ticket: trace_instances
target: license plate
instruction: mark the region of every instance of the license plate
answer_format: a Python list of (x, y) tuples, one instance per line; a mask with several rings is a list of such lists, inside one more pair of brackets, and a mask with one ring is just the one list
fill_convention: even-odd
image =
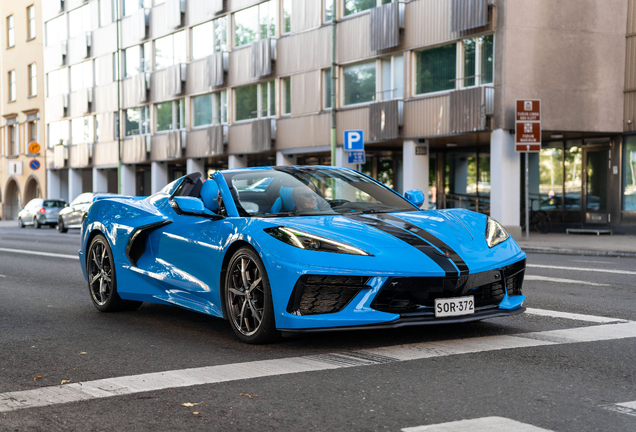
[(474, 313), (474, 296), (465, 296), (467, 297), (462, 297), (443, 299), (435, 299), (435, 317), (438, 318), (444, 317), (466, 315)]

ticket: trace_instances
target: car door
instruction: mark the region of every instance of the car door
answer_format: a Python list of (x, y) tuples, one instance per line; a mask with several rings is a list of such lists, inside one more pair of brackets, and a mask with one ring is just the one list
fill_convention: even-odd
[(70, 205), (71, 211), (67, 215), (65, 219), (65, 225), (68, 227), (75, 228), (81, 225), (82, 214), (87, 210), (91, 199), (93, 195), (92, 193), (83, 193), (76, 198)]

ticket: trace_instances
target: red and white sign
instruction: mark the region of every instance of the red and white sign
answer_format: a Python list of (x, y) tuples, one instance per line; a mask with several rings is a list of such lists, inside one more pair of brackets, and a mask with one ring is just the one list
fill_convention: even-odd
[(516, 100), (516, 112), (515, 137), (516, 151), (521, 152), (539, 152), (541, 149), (541, 113), (539, 100)]

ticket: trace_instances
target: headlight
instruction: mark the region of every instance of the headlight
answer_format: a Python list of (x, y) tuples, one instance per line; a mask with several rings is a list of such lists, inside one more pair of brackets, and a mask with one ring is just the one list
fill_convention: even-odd
[(302, 249), (326, 252), (357, 255), (368, 256), (374, 256), (363, 250), (341, 242), (287, 227), (266, 228), (264, 231), (279, 240), (295, 247)]
[(509, 238), (509, 233), (495, 220), (488, 217), (487, 221), (487, 225), (485, 233), (485, 237), (489, 248), (501, 243)]

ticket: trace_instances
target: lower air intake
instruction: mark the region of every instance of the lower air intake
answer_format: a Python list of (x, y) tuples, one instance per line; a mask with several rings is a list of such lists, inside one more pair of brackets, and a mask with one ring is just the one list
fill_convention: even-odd
[(335, 276), (313, 275), (305, 275), (300, 278), (296, 284), (287, 308), (287, 312), (299, 315), (310, 315), (336, 313), (342, 310), (359, 293), (361, 289), (369, 288), (366, 284), (370, 277), (350, 276)]

